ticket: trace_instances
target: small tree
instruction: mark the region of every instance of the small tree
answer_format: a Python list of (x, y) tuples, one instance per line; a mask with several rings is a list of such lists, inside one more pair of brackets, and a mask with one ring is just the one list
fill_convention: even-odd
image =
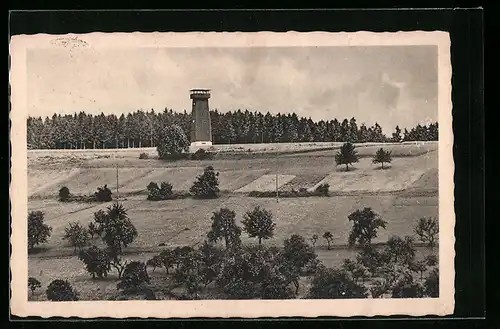
[(51, 234), (52, 228), (51, 226), (44, 224), (44, 213), (41, 211), (31, 211), (28, 216), (28, 247), (31, 251), (37, 244), (48, 242), (47, 241)]
[(427, 243), (430, 248), (433, 248), (435, 245), (436, 239), (439, 232), (439, 225), (437, 219), (429, 217), (430, 218), (420, 218), (415, 229), (416, 234), (423, 243)]
[(29, 277), (28, 280), (28, 287), (31, 291), (31, 295), (33, 296), (36, 289), (40, 288), (41, 286), (41, 285), (40, 281), (33, 277)]
[(333, 236), (331, 232), (328, 231), (323, 234), (323, 238), (327, 241), (328, 246), (328, 250), (330, 250), (331, 246), (331, 242), (332, 242), (334, 237)]
[(161, 261), (162, 265), (166, 270), (167, 274), (169, 273), (169, 269), (176, 264), (176, 256), (173, 251), (169, 250), (170, 249), (165, 249), (159, 254)]
[(419, 273), (420, 275), (420, 280), (424, 279), (423, 278), (423, 274), (427, 269), (427, 265), (425, 260), (421, 260), (421, 261), (412, 262), (409, 266), (410, 266), (410, 270), (416, 273)]
[(47, 288), (46, 293), (48, 300), (53, 301), (78, 301), (78, 295), (76, 291), (74, 291), (71, 285), (68, 281), (64, 280), (56, 279), (51, 282)]
[(219, 191), (219, 183), (218, 179), (219, 173), (214, 171), (214, 168), (211, 166), (207, 166), (204, 170), (203, 174), (197, 177), (196, 180), (190, 189), (190, 192), (197, 197), (202, 198), (217, 198)]
[(238, 245), (240, 241), (241, 229), (236, 225), (235, 218), (235, 212), (230, 210), (227, 208), (222, 208), (218, 211), (214, 212), (211, 218), (212, 222), (212, 226), (210, 231), (208, 232), (207, 237), (210, 242), (215, 242), (220, 239), (225, 241), (226, 248), (230, 246)]
[(381, 227), (385, 229), (386, 227), (386, 222), (377, 214), (370, 208), (365, 208), (362, 210), (357, 210), (352, 213), (348, 216), (348, 220), (353, 222), (353, 226), (349, 236), (348, 241), (349, 245), (352, 246), (357, 243), (362, 246), (370, 244), (373, 238), (377, 237), (377, 230)]
[(128, 217), (126, 209), (119, 203), (114, 203), (112, 206), (108, 207), (106, 212), (103, 217), (101, 213), (98, 216), (101, 223), (103, 233), (102, 238), (104, 242), (110, 248), (118, 255), (122, 253), (122, 247), (126, 247), (136, 239), (137, 235), (137, 230)]
[(313, 236), (312, 234), (311, 241), (312, 244), (314, 249), (316, 242), (317, 244), (317, 241), (319, 238), (317, 234), (314, 234)]
[(317, 258), (317, 256), (312, 247), (308, 245), (303, 237), (299, 235), (292, 235), (289, 239), (285, 239), (284, 242), (283, 255), (285, 260), (290, 264), (296, 268), (298, 272), (303, 271), (306, 265), (313, 260)]
[(359, 161), (359, 157), (356, 150), (354, 145), (350, 143), (344, 143), (340, 149), (340, 150), (335, 156), (335, 160), (337, 165), (346, 165), (346, 171), (350, 170), (349, 169), (349, 165), (353, 163), (355, 163)]
[(146, 264), (142, 262), (137, 261), (133, 261), (127, 264), (118, 284), (117, 285), (117, 289), (122, 289), (126, 290), (130, 289), (134, 289), (143, 283), (150, 283), (150, 279), (146, 269)]
[(107, 277), (107, 275), (111, 269), (111, 260), (109, 255), (106, 251), (99, 248), (95, 246), (92, 246), (86, 249), (80, 250), (78, 257), (85, 265), (88, 272), (92, 275), (92, 279), (95, 279), (96, 276), (100, 278)]
[(92, 240), (94, 237), (99, 235), (100, 233), (98, 227), (94, 222), (90, 222), (88, 226), (87, 230)]
[(274, 232), (275, 224), (273, 221), (271, 212), (265, 209), (262, 209), (258, 206), (253, 209), (253, 210), (246, 213), (242, 222), (243, 226), (243, 231), (247, 232), (250, 237), (257, 237), (260, 246), (262, 239), (268, 239), (272, 237)]
[(378, 275), (379, 270), (385, 266), (387, 262), (385, 255), (376, 250), (371, 244), (363, 246), (361, 251), (357, 254), (356, 259), (357, 263), (361, 264), (364, 267), (368, 269), (372, 276)]
[(88, 244), (90, 237), (89, 232), (82, 226), (81, 226), (79, 222), (70, 222), (65, 229), (65, 233), (62, 240), (67, 240), (74, 248), (74, 252), (75, 252)]
[(381, 148), (379, 149), (378, 149), (372, 161), (373, 164), (381, 163), (382, 167), (383, 170), (384, 168), (384, 163), (391, 163), (392, 161), (392, 152), (390, 151), (386, 151), (382, 148)]
[(186, 135), (181, 127), (177, 125), (171, 125), (160, 129), (158, 136), (158, 140), (157, 151), (160, 159), (176, 158), (181, 154), (189, 150), (189, 141)]
[(398, 236), (393, 236), (388, 239), (385, 249), (385, 254), (388, 260), (405, 265), (409, 265), (413, 263), (415, 257), (416, 251), (414, 244), (413, 237), (407, 236), (403, 239)]
[(157, 267), (162, 267), (163, 264), (162, 259), (160, 255), (156, 255), (151, 258), (152, 259), (147, 260), (146, 265), (153, 268), (153, 274)]
[(70, 191), (68, 187), (64, 186), (59, 190), (59, 200), (62, 202), (67, 202), (70, 196)]

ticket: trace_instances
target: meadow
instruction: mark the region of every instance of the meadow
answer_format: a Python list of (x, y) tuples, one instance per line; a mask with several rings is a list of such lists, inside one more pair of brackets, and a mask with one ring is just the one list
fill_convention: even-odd
[[(383, 243), (392, 235), (413, 235), (414, 224), (422, 217), (438, 217), (437, 142), (390, 144), (382, 146), (394, 152), (391, 166), (384, 170), (371, 163), (371, 158), (381, 145), (368, 144), (356, 147), (362, 159), (347, 173), (344, 166), (335, 166), (333, 150), (340, 145), (313, 143), (302, 146), (261, 145), (251, 151), (265, 156), (236, 158), (229, 156), (200, 161), (184, 160), (169, 162), (155, 159), (151, 150), (152, 158), (141, 160), (138, 155), (145, 150), (94, 150), (28, 151), (28, 168), (29, 210), (42, 210), (45, 214), (45, 222), (53, 228), (52, 235), (47, 243), (41, 245), (38, 252), (29, 255), (29, 275), (37, 277), (42, 283), (42, 292), (50, 280), (57, 278), (68, 279), (81, 293), (83, 299), (104, 299), (116, 293), (116, 281), (109, 279), (96, 282), (91, 280), (83, 265), (73, 253), (73, 248), (62, 239), (66, 225), (71, 221), (87, 225), (97, 210), (107, 208), (112, 203), (62, 203), (57, 200), (57, 192), (61, 186), (67, 186), (73, 194), (91, 194), (100, 186), (107, 184), (127, 210), (130, 218), (139, 233), (135, 241), (125, 249), (125, 257), (144, 261), (162, 250), (161, 244), (170, 247), (189, 245), (196, 246), (204, 241), (211, 224), (210, 218), (213, 212), (223, 207), (235, 210), (239, 226), (245, 212), (256, 206), (261, 206), (271, 211), (276, 222), (275, 235), (264, 244), (281, 246), (291, 234), (299, 234), (308, 239), (315, 234), (320, 236), (315, 249), (326, 266), (338, 266), (344, 258), (353, 258), (357, 252), (346, 247), (351, 224), (346, 217), (355, 210), (370, 207), (387, 221), (387, 229), (381, 229), (374, 243)], [(174, 191), (187, 191), (196, 177), (210, 164), (218, 173), (222, 194), (219, 199), (205, 200), (188, 199), (160, 201), (146, 201), (146, 186), (152, 181), (159, 183), (165, 181), (172, 184)], [(274, 190), (276, 183), (276, 171), (279, 167), (278, 183), (280, 190), (305, 188), (310, 190), (323, 183), (329, 183), (331, 195), (327, 197), (282, 198), (278, 201), (274, 198), (252, 198), (246, 192)], [(327, 249), (325, 240), (320, 237), (328, 230), (334, 235), (332, 251)], [(240, 152), (236, 147), (252, 150), (252, 145), (233, 146), (232, 152), (220, 147), (228, 154)], [(154, 282), (162, 283), (161, 270), (157, 270), (152, 276)], [(257, 243), (242, 233), (242, 243)], [(118, 196), (116, 189), (116, 177), (117, 165), (119, 176)], [(420, 253), (427, 253), (426, 248), (419, 248)], [(43, 294), (32, 299), (45, 299)], [(278, 149), (281, 154), (277, 158), (274, 153)], [(100, 246), (101, 241), (96, 238), (95, 243)]]

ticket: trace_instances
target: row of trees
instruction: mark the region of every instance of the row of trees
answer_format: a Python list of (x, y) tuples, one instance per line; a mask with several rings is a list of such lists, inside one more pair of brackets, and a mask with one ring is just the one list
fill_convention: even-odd
[[(290, 142), (313, 142), (327, 141), (356, 143), (357, 142), (416, 141), (438, 140), (438, 124), (419, 125), (403, 132), (398, 125), (390, 137), (382, 134), (382, 128), (377, 122), (372, 126), (367, 126), (363, 123), (358, 125), (356, 118), (315, 122), (309, 118), (299, 117), (294, 113), (286, 114), (278, 114), (244, 111), (239, 110), (225, 113), (213, 110), (211, 115), (213, 142), (217, 144)], [(165, 127), (175, 125), (180, 126), (189, 140), (190, 136), (191, 114), (185, 111), (181, 113), (166, 109), (158, 114), (154, 111), (138, 111), (118, 116), (101, 114), (95, 115), (82, 112), (71, 115), (54, 115), (44, 119), (40, 117), (27, 117), (27, 138), (29, 149), (78, 149), (148, 147), (156, 147)]]

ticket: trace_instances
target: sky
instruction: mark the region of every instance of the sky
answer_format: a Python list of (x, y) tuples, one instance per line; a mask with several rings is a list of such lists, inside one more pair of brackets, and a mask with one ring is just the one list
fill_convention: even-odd
[(294, 113), (315, 120), (329, 120), (355, 117), (358, 123), (370, 126), (377, 122), (383, 127), (385, 133), (390, 133), (396, 125), (411, 128), (417, 124), (437, 121), (438, 74), (436, 46), (367, 46), (363, 47), (311, 47), (183, 48), (75, 49), (34, 49), (27, 52), (28, 116), (50, 116), (55, 113), (70, 114), (81, 111), (89, 113), (122, 114), (139, 109), (161, 111), (166, 107), (175, 111), (190, 110), (189, 90), (197, 88), (211, 89), (210, 108), (224, 112), (237, 109), (276, 113)]

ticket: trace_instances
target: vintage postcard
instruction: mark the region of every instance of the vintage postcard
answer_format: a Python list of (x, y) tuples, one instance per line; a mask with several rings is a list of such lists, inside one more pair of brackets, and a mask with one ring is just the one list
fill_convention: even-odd
[(11, 238), (11, 313), (20, 316), (184, 318), (195, 317), (289, 317), (405, 315), (446, 315), (454, 312), (454, 176), (452, 120), (450, 40), (448, 33), (415, 31), (392, 33), (297, 33), (94, 33), (78, 35), (22, 35), (11, 37), (10, 53), (12, 177), (10, 187), (12, 231)]

